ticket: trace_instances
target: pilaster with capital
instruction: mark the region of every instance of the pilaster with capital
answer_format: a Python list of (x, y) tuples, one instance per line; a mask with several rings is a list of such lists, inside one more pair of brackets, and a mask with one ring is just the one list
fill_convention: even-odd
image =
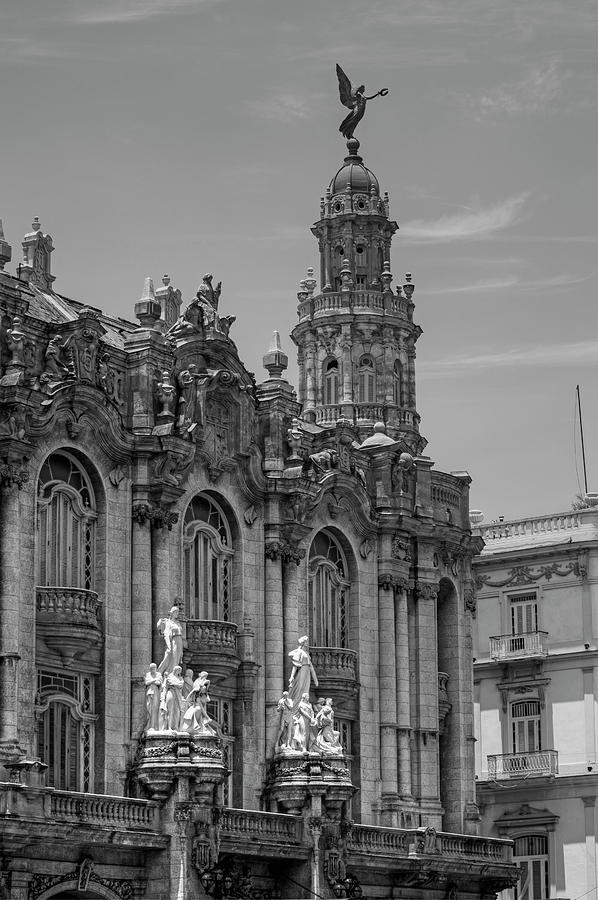
[[(21, 561), (20, 557), (21, 539), (21, 514), (20, 491), (29, 478), (28, 466), (24, 459), (1, 463), (0, 467), (0, 589), (0, 692), (3, 701), (0, 710), (0, 754), (6, 758), (16, 755), (20, 752), (18, 720), (19, 705), (18, 692), (18, 668), (21, 657), (20, 630)], [(34, 642), (34, 629), (29, 628), (29, 643)]]
[(413, 713), (415, 730), (414, 735), (420, 762), (419, 769), (419, 783), (414, 786), (414, 792), (423, 801), (430, 801), (438, 803), (440, 794), (438, 772), (439, 758), (438, 735), (438, 697), (436, 623), (436, 600), (439, 583), (430, 581), (419, 581), (414, 588), (413, 616), (414, 620), (415, 644), (411, 649), (414, 655), (412, 666), (415, 676), (415, 692)]
[(397, 764), (397, 700), (396, 696), (397, 682), (396, 677), (394, 596), (395, 592), (394, 579), (383, 574), (379, 579), (378, 600), (379, 653), (380, 657), (379, 668), (380, 745), (381, 766), (382, 824), (387, 826), (396, 827), (398, 823), (396, 819), (396, 803), (398, 799)]
[(395, 648), (396, 670), (397, 720), (398, 728), (397, 734), (398, 754), (398, 790), (402, 799), (412, 800), (411, 753), (411, 696), (408, 597), (409, 583), (407, 579), (400, 579), (395, 588)]
[(266, 758), (272, 755), (278, 726), (276, 707), (284, 689), (284, 634), (282, 556), (283, 544), (278, 526), (273, 524), (267, 530), (265, 544), (265, 646), (264, 650), (266, 698)]

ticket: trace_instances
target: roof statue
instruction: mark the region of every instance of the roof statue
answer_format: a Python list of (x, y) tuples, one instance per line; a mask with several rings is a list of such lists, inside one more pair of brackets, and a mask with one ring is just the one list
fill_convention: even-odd
[(386, 96), (389, 92), (387, 88), (383, 88), (373, 95), (369, 96), (365, 95), (365, 85), (361, 85), (354, 90), (347, 75), (337, 63), (336, 69), (339, 85), (339, 91), (341, 103), (351, 110), (340, 125), (339, 130), (347, 140), (353, 139), (354, 131), (356, 127), (364, 115), (367, 101), (373, 99), (378, 96)]

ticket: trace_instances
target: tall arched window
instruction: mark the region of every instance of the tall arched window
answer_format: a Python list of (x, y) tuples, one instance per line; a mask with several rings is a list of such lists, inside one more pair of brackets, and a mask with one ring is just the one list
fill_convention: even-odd
[(516, 838), (514, 842), (514, 862), (520, 865), (522, 874), (520, 882), (515, 889), (516, 900), (542, 900), (549, 896), (550, 889), (549, 874), (548, 840), (546, 835), (530, 835)]
[(309, 562), (309, 635), (312, 644), (317, 647), (331, 647), (346, 648), (348, 644), (349, 583), (346, 559), (340, 546), (334, 537), (326, 531), (321, 531), (316, 535), (310, 549)]
[(399, 406), (403, 406), (403, 364), (397, 359), (394, 364), (393, 373), (393, 403)]
[(364, 403), (374, 403), (376, 398), (375, 381), (375, 369), (373, 359), (369, 356), (363, 356), (360, 361), (359, 370), (359, 402)]
[(36, 707), (37, 735), (37, 750), (39, 758), (48, 766), (47, 773), (48, 785), (56, 789), (89, 792), (93, 791), (93, 766), (94, 724), (97, 717), (94, 713), (94, 677), (85, 673), (63, 672), (40, 670), (38, 674), (38, 687)]
[(339, 401), (339, 369), (337, 359), (329, 360), (325, 365), (324, 382), (324, 401), (326, 405), (336, 405)]
[(192, 500), (187, 509), (184, 522), (184, 596), (187, 616), (191, 619), (200, 619), (230, 621), (232, 562), (233, 553), (229, 523), (223, 511), (213, 498), (204, 494), (199, 494)]
[(94, 590), (96, 503), (91, 482), (87, 474), (75, 458), (65, 450), (50, 455), (42, 467), (39, 478), (38, 501), (38, 542), (37, 585), (42, 586), (56, 586)]

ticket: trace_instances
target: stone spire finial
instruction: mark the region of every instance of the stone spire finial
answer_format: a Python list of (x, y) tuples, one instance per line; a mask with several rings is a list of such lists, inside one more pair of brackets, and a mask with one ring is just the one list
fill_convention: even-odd
[(135, 314), (139, 320), (142, 328), (153, 329), (161, 314), (161, 308), (160, 304), (156, 299), (154, 288), (153, 279), (149, 276), (144, 279), (144, 285), (142, 295), (139, 300), (135, 305)]
[(165, 328), (167, 329), (173, 326), (176, 322), (179, 316), (182, 299), (180, 290), (175, 290), (171, 284), (171, 277), (166, 273), (161, 279), (162, 285), (155, 291), (155, 299), (160, 303), (161, 311), (161, 319)]
[(5, 236), (4, 234), (2, 221), (0, 218), (0, 271), (3, 271), (6, 263), (10, 262), (12, 255), (12, 248), (10, 244), (5, 241)]
[(412, 281), (412, 277), (411, 273), (405, 273), (405, 280), (406, 282), (403, 286), (403, 291), (408, 300), (410, 301), (415, 289), (415, 285), (411, 283)]
[(280, 379), (284, 370), (288, 367), (288, 356), (282, 350), (279, 332), (276, 329), (273, 333), (268, 352), (264, 355), (263, 360), (264, 368), (268, 371), (270, 379)]
[(316, 286), (316, 280), (314, 276), (314, 267), (308, 267), (307, 272), (307, 278), (303, 280), (310, 298), (313, 294)]
[(26, 279), (40, 289), (44, 291), (52, 291), (52, 282), (56, 279), (51, 273), (51, 265), (50, 256), (54, 249), (51, 236), (43, 232), (38, 216), (35, 216), (31, 225), (32, 231), (25, 235), (22, 243), (23, 253), (23, 262), (20, 267), (20, 276)]

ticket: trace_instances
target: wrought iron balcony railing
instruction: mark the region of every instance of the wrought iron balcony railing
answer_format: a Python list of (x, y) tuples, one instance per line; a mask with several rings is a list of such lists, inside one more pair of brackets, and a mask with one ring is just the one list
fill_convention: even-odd
[(548, 633), (543, 631), (536, 631), (512, 635), (491, 636), (489, 640), (490, 644), (490, 658), (499, 661), (522, 658), (545, 657), (548, 652), (544, 645)]
[(550, 776), (558, 775), (558, 752), (553, 750), (545, 750), (522, 753), (517, 753), (497, 755), (491, 755), (487, 756), (488, 766), (488, 777), (497, 780), (505, 779)]

